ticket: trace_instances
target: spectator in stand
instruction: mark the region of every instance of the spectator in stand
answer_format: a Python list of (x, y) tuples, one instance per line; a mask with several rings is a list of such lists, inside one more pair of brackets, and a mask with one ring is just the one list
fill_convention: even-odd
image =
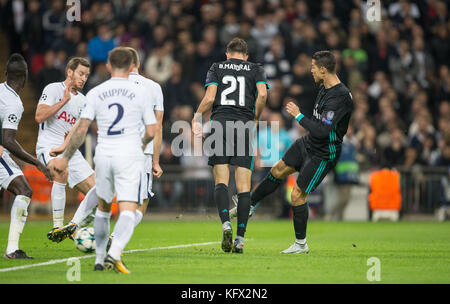
[(387, 148), (383, 150), (383, 158), (382, 163), (384, 167), (390, 168), (399, 167), (403, 165), (405, 161), (405, 155), (406, 151), (407, 143), (406, 139), (402, 132), (399, 128), (395, 128), (390, 135), (390, 144)]
[(237, 16), (232, 12), (227, 12), (224, 17), (224, 24), (221, 30), (219, 35), (220, 37), (220, 41), (221, 45), (226, 45), (233, 37), (237, 36), (238, 33), (240, 29), (240, 25), (239, 25)]
[(64, 73), (59, 69), (55, 67), (56, 55), (53, 50), (50, 49), (45, 52), (45, 58), (44, 56), (45, 63), (44, 67), (39, 71), (36, 77), (37, 90), (36, 94), (38, 100), (43, 90), (47, 84), (64, 80)]
[(89, 77), (85, 86), (84, 91), (87, 92), (96, 86), (102, 83), (110, 78), (110, 76), (107, 70), (106, 65), (105, 63), (100, 63), (95, 66), (94, 70), (90, 76)]
[(416, 150), (416, 158), (414, 162), (424, 165), (429, 165), (429, 158), (431, 154), (431, 150), (433, 149), (435, 144), (434, 137), (434, 129), (431, 123), (431, 116), (426, 112), (422, 112), (417, 116), (415, 123), (417, 126), (413, 132), (411, 132), (410, 137), (409, 146)]
[(190, 89), (189, 84), (183, 77), (183, 70), (182, 65), (178, 62), (173, 62), (171, 76), (168, 81), (164, 83), (162, 87), (164, 95), (164, 103), (166, 116), (169, 115), (174, 107), (184, 104), (189, 104), (193, 109), (198, 105)]
[(41, 3), (36, 0), (32, 0), (28, 2), (28, 11), (25, 16), (24, 27), (22, 37), (22, 43), (24, 51), (26, 51), (29, 58), (31, 58), (37, 53), (41, 53), (46, 49), (42, 42), (44, 37), (44, 31), (42, 22)]
[(368, 56), (365, 50), (361, 48), (360, 43), (360, 38), (356, 36), (351, 36), (348, 40), (348, 48), (344, 49), (342, 53), (342, 56), (344, 60), (349, 57), (351, 57), (355, 60), (358, 70), (364, 75), (365, 75), (368, 69)]
[(51, 7), (44, 13), (42, 18), (42, 22), (44, 33), (44, 41), (46, 46), (49, 47), (51, 46), (53, 42), (63, 37), (64, 32), (65, 28), (68, 24), (68, 22), (65, 11), (65, 3), (61, 0), (51, 0)]
[(389, 67), (392, 74), (392, 79), (393, 87), (398, 91), (404, 93), (407, 86), (407, 83), (413, 80), (418, 71), (418, 67), (414, 57), (410, 50), (409, 42), (405, 40), (401, 40), (399, 43), (398, 52), (398, 56), (391, 56), (389, 60)]
[(172, 72), (173, 59), (172, 55), (173, 44), (168, 40), (164, 45), (153, 50), (145, 63), (144, 70), (145, 74), (152, 79), (160, 84), (164, 84), (170, 77)]
[(292, 81), (291, 69), (290, 64), (286, 56), (284, 46), (284, 41), (282, 36), (278, 35), (273, 38), (268, 51), (264, 55), (264, 70), (267, 74), (267, 78), (269, 82), (274, 79), (281, 79), (284, 87), (289, 87)]
[(106, 62), (108, 57), (108, 52), (112, 50), (115, 46), (111, 31), (108, 24), (102, 24), (98, 26), (97, 35), (88, 42), (88, 49), (89, 55), (92, 61), (93, 65), (100, 62)]

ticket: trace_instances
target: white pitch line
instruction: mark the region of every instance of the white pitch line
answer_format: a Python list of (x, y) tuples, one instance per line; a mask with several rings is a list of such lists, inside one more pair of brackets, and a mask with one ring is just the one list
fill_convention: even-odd
[[(7, 268), (0, 268), (0, 272), (7, 272), (36, 267), (62, 263), (66, 262), (71, 259), (83, 259), (95, 257), (95, 255), (85, 255), (83, 256), (73, 257), (62, 259), (51, 260), (46, 262), (35, 264), (31, 264), (13, 267)], [(161, 247), (150, 248), (142, 249), (136, 249), (124, 251), (123, 253), (130, 253), (148, 251), (171, 249), (191, 247), (198, 246), (204, 246), (208, 245), (217, 244), (221, 242), (206, 242), (204, 243), (198, 243), (178, 245)]]

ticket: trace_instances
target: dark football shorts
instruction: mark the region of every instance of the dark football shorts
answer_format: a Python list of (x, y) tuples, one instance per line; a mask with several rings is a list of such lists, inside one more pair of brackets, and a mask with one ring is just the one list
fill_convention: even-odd
[(297, 184), (301, 190), (308, 194), (315, 190), (330, 170), (331, 170), (335, 167), (336, 163), (335, 161), (330, 162), (317, 157), (307, 151), (303, 138), (297, 140), (291, 145), (282, 158), (285, 164), (296, 169), (299, 173), (297, 180)]
[[(251, 135), (254, 129), (250, 128), (236, 127), (236, 125), (232, 126), (227, 126), (226, 121), (222, 121), (215, 120), (211, 121), (212, 125), (219, 123), (223, 130), (222, 134), (215, 132), (219, 132), (213, 128), (211, 133), (205, 140), (205, 144), (210, 140), (211, 142), (211, 136), (217, 136), (217, 142), (213, 142), (211, 145), (212, 149), (209, 153), (208, 165), (212, 166), (222, 164), (228, 164), (253, 170), (254, 158), (253, 148), (254, 144)], [(220, 146), (219, 140), (222, 144), (222, 148)]]

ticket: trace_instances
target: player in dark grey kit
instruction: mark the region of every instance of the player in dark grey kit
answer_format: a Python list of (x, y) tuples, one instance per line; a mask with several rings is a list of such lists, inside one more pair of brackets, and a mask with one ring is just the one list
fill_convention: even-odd
[(286, 107), (286, 111), (296, 119), (309, 133), (292, 144), (280, 161), (274, 165), (268, 175), (251, 194), (252, 213), (260, 200), (276, 190), (285, 177), (295, 172), (299, 172), (298, 178), (291, 195), (294, 227), (296, 239), (293, 245), (281, 253), (307, 253), (309, 249), (306, 240), (306, 230), (309, 210), (306, 201), (307, 196), (319, 185), (328, 172), (334, 168), (340, 155), (343, 138), (346, 133), (353, 108), (352, 96), (347, 87), (340, 81), (335, 72), (336, 61), (332, 53), (328, 51), (320, 51), (313, 54), (311, 72), (316, 83), (320, 83), (321, 87), (316, 99), (312, 118), (305, 117), (294, 102), (289, 102)]
[[(228, 60), (218, 63), (214, 63), (208, 71), (205, 85), (206, 93), (194, 116), (192, 123), (194, 136), (202, 136), (202, 130), (201, 123), (202, 115), (212, 109), (211, 121), (214, 132), (210, 136), (221, 139), (222, 147), (215, 141), (214, 152), (209, 158), (209, 165), (213, 166), (213, 172), (215, 183), (214, 199), (217, 205), (222, 225), (223, 236), (222, 243), (222, 249), (227, 252), (243, 253), (244, 238), (250, 209), (250, 198), (251, 176), (253, 168), (253, 150), (251, 144), (251, 133), (253, 129), (244, 126), (255, 125), (253, 121), (258, 121), (266, 102), (268, 85), (262, 66), (247, 61), (248, 57), (248, 50), (246, 42), (239, 38), (234, 38), (227, 46), (226, 55)], [(238, 227), (235, 241), (233, 246), (232, 239), (232, 230), (229, 215), (228, 185), (229, 181), (229, 165), (234, 165), (239, 206), (237, 210)], [(217, 128), (222, 130), (223, 134), (219, 136)], [(236, 127), (236, 123), (240, 123), (242, 127)]]

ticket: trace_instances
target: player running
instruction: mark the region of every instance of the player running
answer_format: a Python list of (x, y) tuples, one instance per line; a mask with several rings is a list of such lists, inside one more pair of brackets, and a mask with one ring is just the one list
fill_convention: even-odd
[(32, 259), (24, 251), (19, 249), (19, 240), (25, 224), (28, 214), (27, 210), (32, 196), (32, 190), (19, 167), (10, 157), (10, 153), (19, 159), (35, 166), (44, 173), (47, 179), (51, 180), (51, 174), (44, 164), (25, 151), (17, 141), (16, 136), (18, 128), (24, 109), (22, 102), (18, 94), (23, 88), (27, 80), (28, 72), (27, 64), (22, 56), (18, 54), (12, 54), (9, 59), (6, 66), (6, 74), (7, 78), (6, 82), (0, 84), (0, 118), (2, 125), (2, 141), (5, 148), (1, 147), (0, 158), (0, 186), (15, 195), (15, 198), (11, 210), (11, 216), (8, 243), (4, 257), (8, 259)]
[(335, 71), (336, 62), (333, 54), (328, 51), (320, 51), (313, 54), (311, 72), (315, 82), (322, 84), (316, 99), (312, 118), (308, 118), (301, 113), (299, 107), (293, 102), (289, 102), (286, 106), (286, 111), (296, 119), (300, 125), (309, 131), (308, 135), (297, 140), (286, 152), (282, 159), (274, 165), (267, 176), (251, 194), (251, 202), (253, 210), (262, 199), (273, 192), (282, 184), (285, 177), (297, 171), (299, 175), (291, 195), (293, 214), (293, 222), (296, 239), (293, 245), (281, 253), (307, 253), (309, 249), (306, 240), (306, 232), (309, 209), (306, 201), (307, 197), (321, 182), (329, 171), (334, 168), (340, 155), (343, 138), (346, 133), (353, 108), (352, 96), (348, 89), (338, 78)]
[[(36, 153), (38, 157), (48, 168), (52, 168), (52, 164), (56, 156), (63, 151), (67, 142), (70, 138), (75, 125), (86, 102), (86, 98), (81, 92), (89, 76), (90, 70), (90, 62), (83, 58), (75, 57), (68, 62), (66, 69), (66, 78), (64, 82), (58, 82), (49, 84), (44, 88), (37, 107), (35, 116), (36, 122), (40, 124), (36, 148)], [(94, 171), (78, 149), (69, 162), (68, 170), (61, 173), (53, 171), (54, 181), (52, 186), (51, 197), (53, 216), (53, 228), (47, 235), (48, 239), (58, 243), (71, 235), (87, 216), (93, 212), (98, 200), (95, 189)], [(69, 225), (64, 226), (64, 212), (66, 201), (66, 183), (71, 187), (84, 194), (85, 196)]]
[[(155, 127), (155, 134), (154, 139), (144, 148), (145, 162), (144, 171), (145, 169), (145, 177), (144, 185), (146, 185), (146, 189), (143, 194), (144, 199), (143, 202), (136, 211), (136, 219), (135, 226), (137, 226), (141, 221), (145, 213), (150, 199), (154, 194), (152, 191), (152, 183), (153, 175), (158, 178), (164, 173), (159, 164), (160, 153), (162, 141), (162, 125), (164, 112), (163, 97), (161, 86), (157, 83), (139, 74), (140, 62), (138, 53), (134, 48), (128, 47), (126, 48), (132, 53), (134, 69), (129, 75), (129, 79), (138, 84), (143, 86), (148, 89), (150, 94), (148, 97), (150, 107), (153, 107), (157, 123)], [(144, 135), (145, 133), (145, 129), (143, 125), (140, 132)], [(108, 244), (109, 246), (115, 233), (113, 232)]]
[[(149, 143), (152, 139), (155, 133), (156, 118), (152, 107), (148, 106), (148, 90), (128, 79), (130, 73), (134, 67), (131, 53), (127, 48), (119, 47), (109, 52), (107, 68), (113, 77), (89, 91), (86, 106), (80, 117), (80, 123), (75, 129), (62, 157), (54, 160), (53, 167), (56, 172), (63, 172), (67, 169), (68, 163), (78, 148), (82, 143), (91, 122), (96, 118), (98, 127), (98, 143), (96, 148), (94, 161), (96, 165), (96, 190), (99, 198), (94, 223), (96, 246), (96, 258), (94, 270), (113, 269), (121, 273), (130, 273), (121, 260), (121, 253), (133, 235), (137, 207), (142, 203), (144, 191), (144, 157), (142, 146)], [(111, 204), (116, 193), (120, 214), (115, 227), (115, 236), (112, 242), (110, 249), (106, 252), (110, 226)], [(145, 124), (146, 132), (144, 138), (141, 138), (140, 129), (141, 124)]]
[[(250, 136), (255, 126), (248, 128), (227, 127), (227, 123), (242, 123), (241, 126), (249, 122), (258, 121), (266, 102), (268, 85), (263, 68), (259, 65), (248, 61), (248, 48), (246, 42), (239, 38), (235, 38), (227, 45), (226, 54), (227, 60), (212, 65), (207, 74), (205, 87), (207, 87), (205, 95), (192, 121), (192, 126), (195, 136), (202, 136), (202, 129), (201, 125), (202, 115), (212, 109), (212, 125), (217, 124), (223, 129), (223, 150), (217, 151), (209, 158), (209, 165), (213, 166), (213, 172), (215, 184), (214, 197), (222, 224), (223, 237), (221, 246), (223, 251), (228, 252), (243, 253), (244, 239), (250, 206), (250, 198), (251, 176), (253, 168), (253, 151)], [(237, 211), (238, 226), (234, 246), (232, 239), (232, 227), (230, 223), (228, 190), (229, 176), (229, 165), (233, 165), (235, 169), (235, 178), (239, 203)], [(243, 143), (240, 147), (237, 143)], [(242, 153), (236, 153), (240, 149)]]

